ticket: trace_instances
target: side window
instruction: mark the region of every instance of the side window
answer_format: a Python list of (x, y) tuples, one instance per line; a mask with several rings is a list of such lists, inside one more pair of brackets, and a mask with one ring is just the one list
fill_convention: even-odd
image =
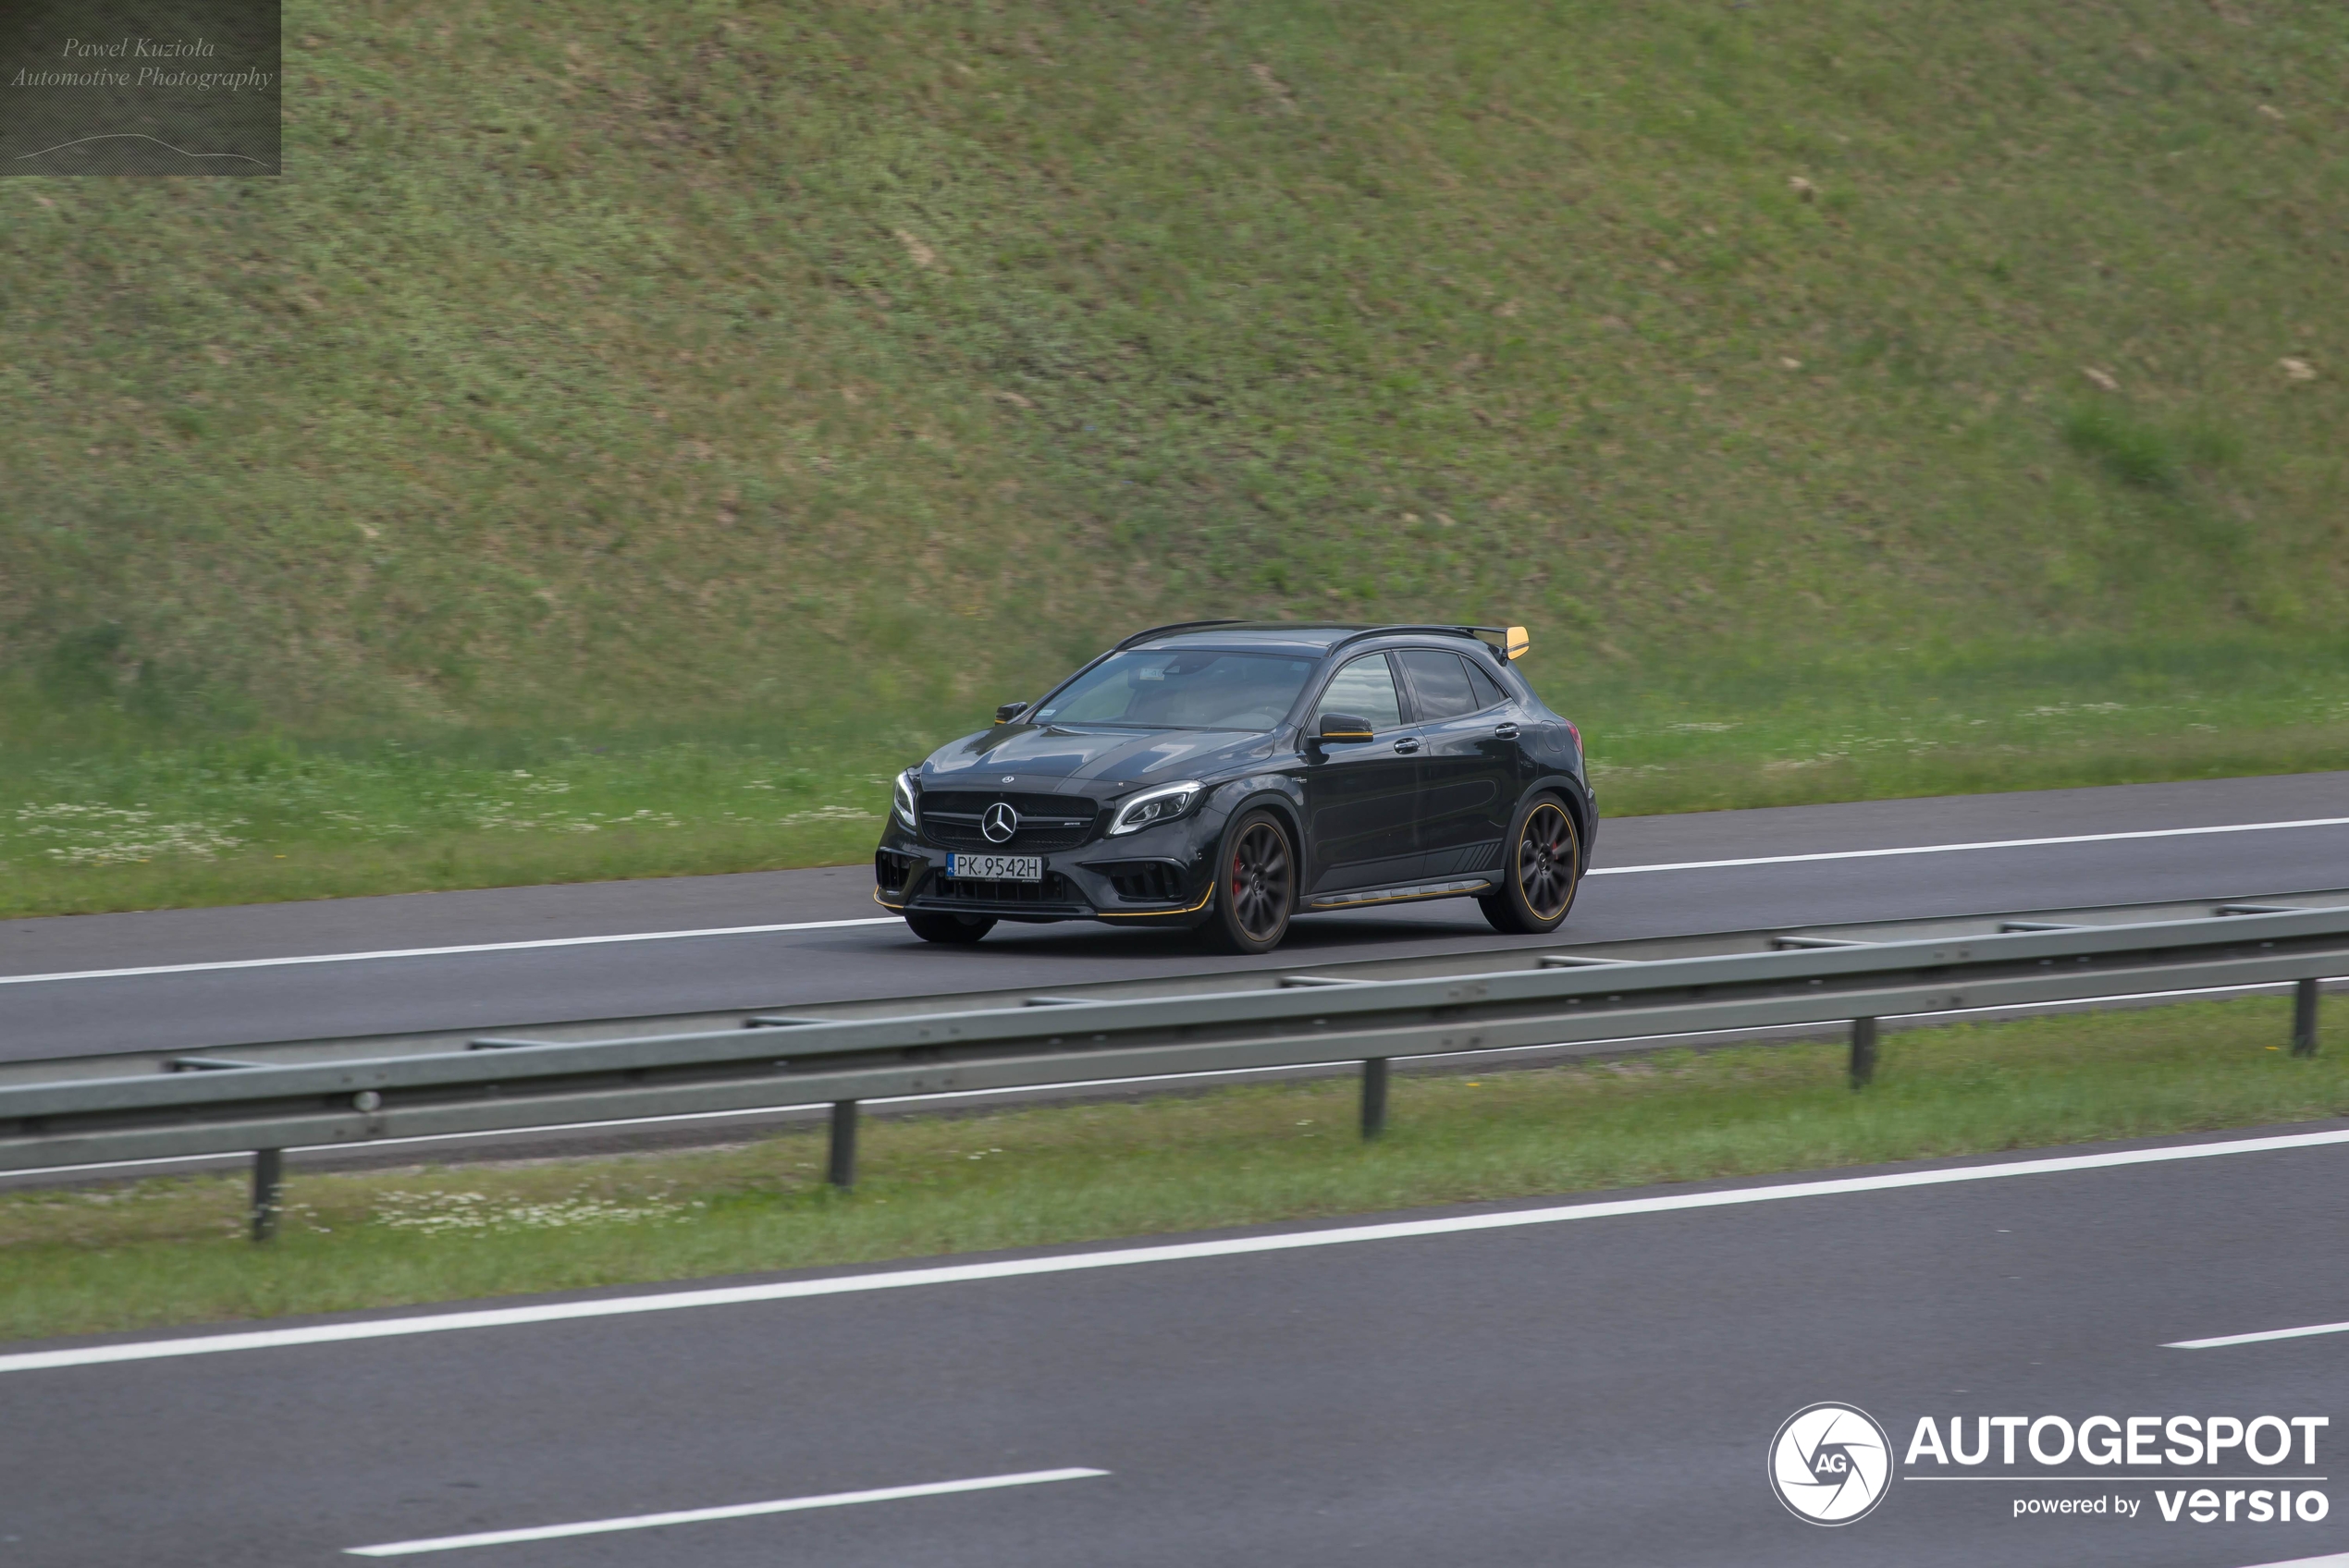
[(1396, 655), (1406, 669), (1421, 720), (1437, 721), (1461, 717), (1475, 712), (1480, 705), (1469, 681), (1468, 669), (1458, 655), (1451, 653), (1428, 650), (1407, 650)]
[(1331, 713), (1349, 714), (1370, 719), (1374, 729), (1393, 729), (1402, 724), (1400, 703), (1394, 677), (1384, 654), (1359, 657), (1343, 667), (1325, 690), (1316, 708), (1314, 726), (1318, 729), (1321, 716)]
[(1474, 659), (1465, 660), (1471, 684), (1476, 693), (1477, 712), (1509, 701), (1507, 694), (1491, 676), (1478, 667)]

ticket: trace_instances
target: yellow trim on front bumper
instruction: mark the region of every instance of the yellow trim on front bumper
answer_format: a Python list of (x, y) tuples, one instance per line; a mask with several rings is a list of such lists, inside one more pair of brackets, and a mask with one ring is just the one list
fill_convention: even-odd
[(1209, 889), (1199, 901), (1187, 908), (1159, 911), (1126, 912), (1096, 911), (1098, 918), (1141, 918), (1186, 914), (1195, 913), (1205, 907), (1214, 897), (1214, 885), (1211, 880)]

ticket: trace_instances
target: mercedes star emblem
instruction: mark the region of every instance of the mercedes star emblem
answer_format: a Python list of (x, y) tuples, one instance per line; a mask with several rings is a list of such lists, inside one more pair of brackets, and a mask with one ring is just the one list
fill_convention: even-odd
[(990, 842), (1001, 844), (1009, 841), (1016, 832), (1019, 819), (1017, 814), (1007, 802), (998, 802), (988, 807), (981, 820), (982, 832)]

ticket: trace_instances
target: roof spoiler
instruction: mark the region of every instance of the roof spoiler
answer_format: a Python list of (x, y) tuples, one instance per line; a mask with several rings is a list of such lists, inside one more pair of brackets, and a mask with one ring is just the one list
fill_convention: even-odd
[(1498, 639), (1499, 649), (1507, 661), (1514, 662), (1530, 651), (1530, 638), (1527, 629), (1521, 626), (1498, 627), (1483, 626), (1474, 626), (1462, 629), (1473, 633), (1492, 636)]

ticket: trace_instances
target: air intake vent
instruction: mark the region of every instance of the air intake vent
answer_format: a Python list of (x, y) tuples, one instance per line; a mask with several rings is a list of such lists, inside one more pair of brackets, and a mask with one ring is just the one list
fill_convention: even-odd
[(1187, 881), (1182, 868), (1174, 863), (1161, 861), (1129, 861), (1094, 864), (1087, 867), (1107, 876), (1122, 900), (1136, 902), (1170, 902), (1183, 898)]
[(1039, 882), (960, 878), (941, 875), (930, 881), (924, 896), (928, 900), (991, 904), (1023, 904), (1042, 905), (1082, 904), (1082, 900), (1065, 877), (1054, 872)]

